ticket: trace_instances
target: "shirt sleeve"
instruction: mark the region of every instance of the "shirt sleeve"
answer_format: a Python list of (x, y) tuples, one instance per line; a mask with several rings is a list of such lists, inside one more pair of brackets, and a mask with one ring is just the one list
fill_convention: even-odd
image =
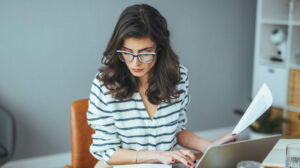
[(187, 119), (186, 112), (187, 114), (187, 108), (190, 102), (189, 84), (188, 71), (185, 67), (181, 66), (180, 68), (181, 74), (181, 79), (180, 83), (181, 87), (180, 88), (185, 92), (181, 93), (183, 94), (181, 103), (181, 107), (179, 115), (178, 124), (178, 126), (176, 132), (177, 133), (186, 129)]
[(107, 162), (115, 151), (120, 147), (120, 140), (117, 133), (115, 124), (111, 109), (109, 108), (107, 99), (102, 88), (104, 87), (101, 81), (95, 78), (92, 85), (89, 100), (87, 115), (88, 124), (93, 128), (95, 132), (92, 136), (92, 143), (90, 147), (90, 153), (97, 159), (102, 161), (107, 164)]

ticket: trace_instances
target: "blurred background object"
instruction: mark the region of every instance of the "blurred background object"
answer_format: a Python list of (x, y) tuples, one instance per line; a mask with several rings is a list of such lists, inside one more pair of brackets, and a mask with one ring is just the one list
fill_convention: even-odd
[(5, 107), (0, 106), (0, 166), (5, 164), (5, 163), (11, 159), (14, 153), (16, 138), (16, 127), (14, 117), (9, 111), (4, 108)]

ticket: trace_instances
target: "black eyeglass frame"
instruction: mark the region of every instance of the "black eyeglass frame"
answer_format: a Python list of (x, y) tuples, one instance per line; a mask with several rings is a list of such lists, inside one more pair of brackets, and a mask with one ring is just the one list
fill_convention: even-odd
[[(121, 50), (119, 50), (115, 51), (119, 54), (119, 58), (121, 61), (126, 63), (127, 62), (132, 62), (136, 56), (141, 63), (149, 64), (153, 62), (154, 56), (158, 53), (154, 52), (149, 52), (136, 54), (129, 52)], [(143, 55), (152, 55), (152, 60), (148, 62), (145, 62), (141, 60), (140, 56), (142, 56)], [(124, 60), (122, 57), (122, 53), (128, 54), (132, 56), (132, 59), (128, 61)]]

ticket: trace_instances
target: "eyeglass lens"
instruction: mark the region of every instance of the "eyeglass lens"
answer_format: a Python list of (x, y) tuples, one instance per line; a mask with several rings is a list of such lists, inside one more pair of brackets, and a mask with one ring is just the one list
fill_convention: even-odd
[[(138, 56), (137, 56), (140, 62), (145, 63), (151, 63), (153, 60), (154, 54), (140, 53), (142, 54), (138, 54)], [(133, 61), (134, 57), (132, 53), (124, 52), (119, 53), (121, 54), (121, 58), (120, 59), (125, 62), (129, 62)]]

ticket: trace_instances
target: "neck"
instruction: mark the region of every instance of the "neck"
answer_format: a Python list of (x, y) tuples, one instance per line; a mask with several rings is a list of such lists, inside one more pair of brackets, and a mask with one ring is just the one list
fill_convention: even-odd
[(151, 72), (149, 72), (143, 76), (139, 78), (139, 88), (143, 88), (143, 89), (147, 90), (148, 86), (148, 81), (153, 73), (153, 69), (151, 70), (149, 71)]
[(142, 88), (147, 88), (148, 86), (148, 82), (149, 78), (148, 75), (146, 75), (144, 76), (139, 78), (139, 87)]

